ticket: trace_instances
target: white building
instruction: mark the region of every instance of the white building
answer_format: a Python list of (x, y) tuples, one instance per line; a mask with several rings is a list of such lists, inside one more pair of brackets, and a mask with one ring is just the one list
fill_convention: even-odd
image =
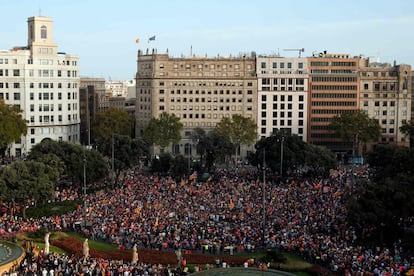
[(28, 123), (28, 134), (10, 146), (8, 154), (12, 156), (21, 156), (27, 154), (34, 145), (45, 139), (79, 142), (80, 117), (79, 112), (79, 78), (78, 57), (58, 51), (58, 47), (53, 40), (53, 19), (42, 16), (28, 17), (28, 45), (23, 47), (15, 47), (11, 50), (0, 51), (0, 97), (8, 104), (18, 105), (23, 111), (23, 117)]
[(258, 56), (256, 62), (258, 82), (258, 100), (257, 115), (258, 135), (263, 138), (270, 136), (274, 131), (281, 130), (288, 134), (296, 134), (301, 137), (303, 141), (307, 141), (307, 111), (308, 89), (308, 81), (307, 58), (283, 58), (279, 56)]
[(105, 82), (105, 86), (106, 92), (110, 94), (113, 97), (120, 97), (131, 98), (131, 97), (135, 98), (135, 80), (123, 81), (116, 81), (110, 80)]

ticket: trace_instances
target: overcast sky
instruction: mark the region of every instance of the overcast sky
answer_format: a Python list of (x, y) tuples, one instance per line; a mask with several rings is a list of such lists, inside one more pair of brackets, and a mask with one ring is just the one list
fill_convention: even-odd
[[(283, 56), (297, 56), (297, 52), (283, 50), (305, 48), (304, 56), (311, 56), (313, 51), (321, 51), (378, 57), (381, 62), (414, 64), (414, 1), (410, 0), (242, 0), (121, 0), (113, 1), (91, 0), (72, 0), (68, 1), (46, 0), (0, 0), (0, 49), (10, 49), (14, 46), (24, 46), (27, 42), (27, 17), (40, 15), (51, 17), (54, 21), (54, 39), (60, 51), (78, 55), (80, 59), (80, 75), (116, 80), (128, 80), (134, 78), (136, 71), (137, 49), (157, 48), (158, 53), (165, 53), (167, 48), (171, 57), (189, 56), (191, 47), (193, 54), (204, 56), (226, 56), (255, 51), (258, 54), (272, 54), (279, 53)], [(153, 36), (157, 37), (148, 43), (148, 38)], [(140, 42), (136, 43), (138, 37)]]

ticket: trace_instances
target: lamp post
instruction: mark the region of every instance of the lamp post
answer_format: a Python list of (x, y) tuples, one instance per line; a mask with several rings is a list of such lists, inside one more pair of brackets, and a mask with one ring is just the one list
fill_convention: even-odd
[(265, 239), (266, 219), (266, 199), (265, 201), (266, 195), (266, 169), (265, 152), (265, 148), (263, 148), (263, 183), (262, 200), (263, 210), (262, 227), (262, 233), (263, 247), (267, 246), (266, 245)]
[(112, 178), (112, 185), (115, 185), (115, 180), (114, 163), (114, 135), (112, 132), (111, 143), (111, 162)]
[(284, 138), (286, 137), (282, 136), (281, 139), (281, 146), (280, 161), (280, 175), (282, 178), (283, 170), (283, 148)]
[(189, 153), (188, 166), (188, 170), (190, 173), (191, 166), (192, 150), (192, 146), (190, 142), (188, 145), (189, 145), (189, 149), (188, 147)]
[(86, 194), (87, 189), (86, 182), (87, 182), (86, 179), (86, 156), (85, 152), (86, 150), (84, 148), (83, 155), (83, 178), (84, 186), (83, 184), (84, 196), (84, 205), (85, 219), (84, 223), (86, 228), (86, 220), (87, 206), (86, 199), (87, 201)]

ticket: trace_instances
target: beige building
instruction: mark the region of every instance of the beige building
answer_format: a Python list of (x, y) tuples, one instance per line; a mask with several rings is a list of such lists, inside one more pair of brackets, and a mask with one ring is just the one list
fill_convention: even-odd
[(410, 65), (393, 65), (386, 63), (370, 62), (370, 59), (361, 59), (360, 64), (360, 72), (359, 70), (361, 84), (360, 93), (361, 93), (360, 102), (361, 109), (365, 111), (369, 117), (377, 120), (381, 126), (381, 134), (380, 143), (393, 143), (404, 146), (409, 146), (409, 138), (402, 134), (399, 129), (403, 122), (411, 120), (411, 102), (412, 98), (411, 87), (411, 83), (412, 73)]
[(231, 117), (236, 114), (251, 118), (256, 122), (257, 106), (257, 85), (255, 56), (223, 57), (219, 56), (210, 58), (196, 56), (175, 58), (169, 56), (168, 52), (164, 54), (159, 54), (155, 51), (143, 53), (140, 49), (138, 55), (138, 68), (136, 76), (136, 113), (137, 135), (142, 135), (144, 129), (153, 117), (157, 118), (163, 111), (178, 116), (185, 129), (182, 134), (183, 141), (167, 150), (177, 154), (190, 154), (192, 146), (191, 135), (193, 129), (199, 127), (208, 131), (214, 128), (223, 117)]

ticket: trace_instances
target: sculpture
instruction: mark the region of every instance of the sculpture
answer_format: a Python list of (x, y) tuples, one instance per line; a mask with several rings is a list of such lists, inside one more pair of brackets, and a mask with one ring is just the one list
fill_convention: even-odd
[(46, 233), (44, 238), (45, 244), (44, 250), (44, 254), (47, 255), (49, 254), (50, 245), (49, 241), (50, 233)]
[(136, 244), (134, 244), (132, 254), (132, 259), (131, 264), (135, 265), (135, 263), (136, 265), (139, 259), (138, 255), (137, 248)]
[(85, 260), (89, 258), (89, 250), (88, 239), (86, 238), (83, 244), (83, 255)]

